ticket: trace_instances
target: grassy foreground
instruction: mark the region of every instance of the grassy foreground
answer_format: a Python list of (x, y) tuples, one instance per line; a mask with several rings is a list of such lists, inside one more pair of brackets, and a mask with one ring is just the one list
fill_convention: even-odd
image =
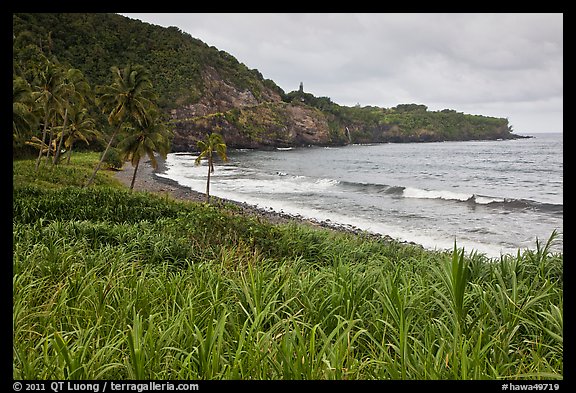
[(233, 207), (218, 208), (141, 192), (129, 192), (106, 173), (99, 173), (95, 187), (79, 188), (98, 158), (92, 154), (76, 154), (73, 164), (34, 172), (34, 161), (13, 161), (13, 379), (497, 379), (563, 379), (563, 255), (550, 253), (548, 247), (554, 235), (544, 244), (536, 241), (534, 249), (491, 261), (480, 255), (465, 256), (456, 246), (452, 253), (429, 252), (420, 248), (294, 224), (274, 225), (236, 214)]

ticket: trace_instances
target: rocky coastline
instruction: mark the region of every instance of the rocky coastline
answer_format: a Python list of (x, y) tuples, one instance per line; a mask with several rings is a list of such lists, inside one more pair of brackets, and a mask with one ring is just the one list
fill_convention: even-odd
[[(296, 223), (343, 232), (373, 239), (419, 246), (418, 244), (411, 242), (399, 241), (387, 235), (367, 232), (354, 226), (335, 223), (328, 220), (322, 221), (276, 211), (237, 201), (211, 196), (210, 203), (215, 206), (234, 205), (236, 209), (230, 209), (235, 213), (265, 221), (274, 224)], [(144, 191), (169, 196), (177, 200), (184, 200), (199, 203), (205, 203), (205, 194), (195, 191), (172, 180), (158, 175), (165, 172), (166, 167), (163, 159), (157, 156), (158, 167), (154, 170), (149, 160), (140, 163), (134, 186), (134, 191)], [(115, 173), (115, 178), (129, 188), (133, 175), (133, 167), (127, 162), (123, 168)]]

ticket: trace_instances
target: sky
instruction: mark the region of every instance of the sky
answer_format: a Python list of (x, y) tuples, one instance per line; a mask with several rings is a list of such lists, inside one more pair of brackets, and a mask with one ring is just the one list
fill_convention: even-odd
[(337, 104), (349, 106), (376, 106), (386, 108), (409, 103), (424, 104), (431, 110), (453, 109), (465, 113), (507, 118), (515, 133), (526, 134), (563, 131), (563, 13), (468, 13), (464, 14), (396, 13), (215, 13), (129, 13), (120, 15), (165, 27), (174, 26), (209, 45), (227, 52), (251, 69), (258, 69), (264, 78), (272, 80), (286, 92), (297, 90), (302, 81), (305, 91), (319, 97), (328, 97)]

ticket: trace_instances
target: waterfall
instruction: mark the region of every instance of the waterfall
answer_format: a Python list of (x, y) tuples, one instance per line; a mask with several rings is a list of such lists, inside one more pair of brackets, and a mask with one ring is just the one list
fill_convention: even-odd
[(350, 131), (346, 125), (345, 127), (346, 133), (348, 140), (348, 141), (351, 145), (352, 141)]

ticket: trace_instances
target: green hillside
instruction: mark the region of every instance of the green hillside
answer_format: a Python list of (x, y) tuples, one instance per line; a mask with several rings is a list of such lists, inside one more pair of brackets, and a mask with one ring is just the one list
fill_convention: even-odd
[(122, 67), (130, 63), (141, 64), (150, 70), (153, 82), (160, 98), (159, 106), (171, 108), (196, 102), (204, 92), (204, 88), (201, 71), (208, 66), (216, 68), (224, 79), (236, 86), (249, 89), (258, 97), (265, 88), (282, 91), (274, 82), (264, 79), (259, 72), (246, 66), (227, 53), (194, 38), (176, 27), (165, 28), (114, 14), (90, 13), (30, 13), (13, 15), (13, 25), (15, 40), (14, 46), (17, 51), (31, 42), (42, 47), (44, 52), (48, 52), (56, 56), (60, 62), (69, 64), (81, 70), (93, 85), (102, 85), (108, 83), (110, 66)]
[[(45, 56), (62, 65), (79, 69), (93, 88), (110, 83), (110, 67), (123, 68), (130, 64), (138, 64), (149, 70), (151, 81), (158, 98), (156, 103), (172, 121), (174, 127), (173, 150), (193, 150), (197, 140), (215, 129), (222, 133), (229, 147), (265, 148), (281, 146), (318, 145), (342, 145), (352, 143), (391, 142), (423, 142), (457, 140), (519, 138), (512, 131), (507, 119), (460, 113), (452, 110), (430, 111), (423, 104), (400, 104), (393, 108), (367, 107), (348, 107), (337, 104), (328, 97), (317, 97), (302, 90), (286, 93), (270, 79), (265, 79), (259, 71), (239, 62), (231, 55), (205, 43), (174, 27), (165, 28), (114, 14), (48, 13), (13, 14), (13, 67), (15, 76), (22, 76), (29, 84), (34, 84), (34, 73), (38, 66), (38, 58)], [(105, 120), (98, 119), (98, 108), (91, 108), (100, 129), (107, 133)]]

